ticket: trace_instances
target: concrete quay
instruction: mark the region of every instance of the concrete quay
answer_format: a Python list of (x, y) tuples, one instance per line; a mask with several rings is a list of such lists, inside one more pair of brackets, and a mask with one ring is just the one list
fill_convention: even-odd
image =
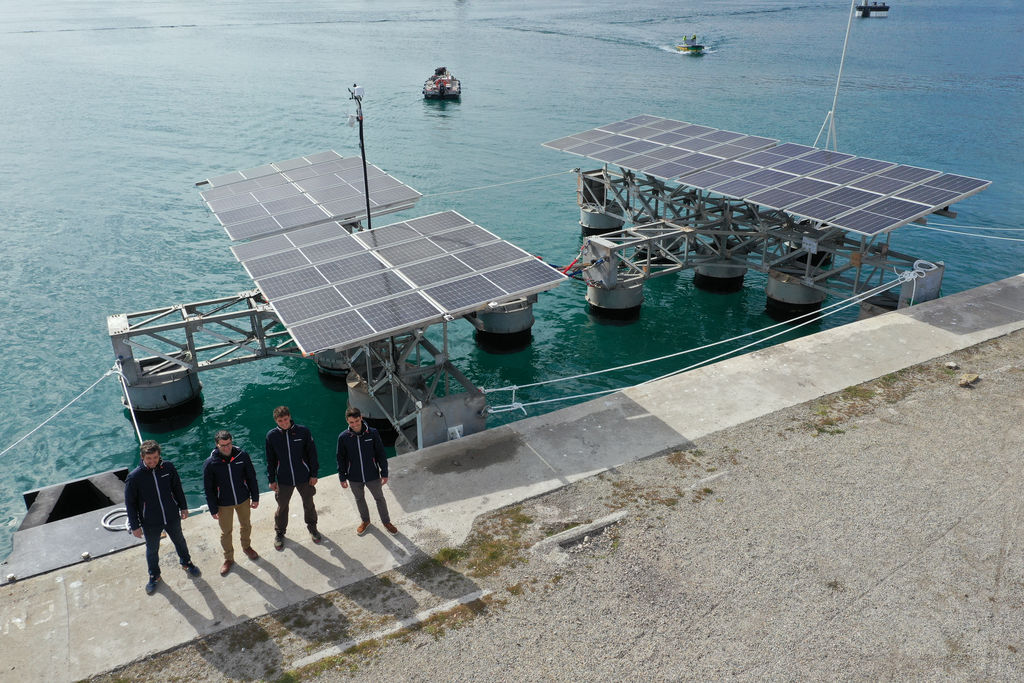
[[(89, 677), (351, 584), (465, 540), (475, 517), (544, 494), (618, 467), (714, 438), (725, 431), (771, 420), (773, 414), (928, 361), (1008, 336), (1019, 341), (1024, 327), (1024, 275), (916, 306), (826, 331), (670, 378), (393, 459), (387, 496), (399, 534), (391, 537), (375, 525), (363, 538), (352, 533), (358, 520), (350, 494), (328, 475), (317, 487), (323, 545), (313, 545), (298, 516), (291, 521), (286, 549), (279, 553), (271, 549), (273, 501), (268, 495), (254, 515), (254, 547), (263, 555), (257, 563), (241, 559), (227, 578), (217, 575), (221, 560), (217, 524), (205, 513), (183, 523), (194, 561), (205, 573), (195, 580), (176, 570), (171, 544), (162, 544), (164, 583), (154, 596), (146, 596), (143, 547), (132, 548), (1, 587), (0, 605), (0, 680), (74, 680)], [(1024, 444), (1020, 422), (1024, 412), (1023, 394), (986, 394), (984, 376), (968, 405), (980, 434), (946, 434), (951, 453), (936, 453), (936, 466), (945, 466), (985, 433), (984, 451), (966, 454), (999, 465), (976, 468), (978, 478), (943, 494), (920, 498), (935, 507), (921, 518), (882, 506), (858, 526), (848, 545), (859, 547), (860, 535), (904, 525), (952, 518), (954, 525), (900, 529), (910, 537), (919, 532), (949, 541), (941, 552), (914, 556), (930, 582), (936, 574), (955, 572), (962, 583), (1010, 602), (986, 620), (996, 639), (1024, 628), (1019, 598), (1024, 596), (1020, 531), (1023, 520), (1019, 491)], [(873, 621), (845, 639), (867, 638), (881, 623), (906, 622), (924, 638), (943, 638), (943, 612), (949, 605), (910, 602), (874, 605)], [(913, 409), (922, 434), (901, 427), (885, 434), (885, 452), (929, 435), (928, 448), (943, 450), (942, 427), (958, 418), (923, 401)], [(1014, 352), (993, 366), (993, 373), (1024, 388), (1024, 358)], [(805, 518), (823, 520), (831, 504), (811, 482), (807, 484)], [(868, 579), (880, 571), (877, 558), (838, 558), (850, 576)], [(701, 576), (736, 576), (735, 558), (708, 553)], [(905, 469), (873, 473), (899, 488), (918, 490), (922, 473)], [(981, 669), (999, 679), (1021, 672), (1019, 654), (1010, 662), (990, 648), (991, 667)], [(766, 506), (757, 532), (763, 539), (781, 531), (776, 513)], [(740, 489), (723, 516), (734, 517), (748, 511)], [(815, 555), (815, 536), (800, 534), (797, 549)], [(911, 668), (875, 671), (882, 678), (922, 673)], [(831, 542), (849, 532), (842, 524), (828, 524)], [(899, 537), (884, 538), (892, 554), (902, 547)], [(733, 480), (751, 488), (755, 484), (737, 473)], [(767, 430), (758, 436), (767, 444), (777, 437)], [(764, 465), (766, 472), (781, 478), (787, 474)], [(796, 674), (825, 674), (811, 669)]]

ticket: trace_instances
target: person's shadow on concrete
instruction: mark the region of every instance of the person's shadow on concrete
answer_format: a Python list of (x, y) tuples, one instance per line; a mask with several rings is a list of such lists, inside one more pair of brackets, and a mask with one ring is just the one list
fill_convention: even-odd
[(367, 534), (377, 539), (384, 548), (388, 550), (399, 564), (405, 564), (414, 559), (419, 550), (412, 542), (399, 531), (397, 534), (392, 535), (375, 526), (371, 525), (367, 530)]
[[(204, 616), (193, 607), (177, 592), (165, 584), (160, 587), (159, 592), (201, 635), (217, 634), (218, 638), (198, 640), (194, 646), (197, 651), (211, 666), (224, 674), (225, 678), (246, 680), (263, 678), (268, 670), (280, 669), (281, 655), (279, 647), (261, 625), (232, 613), (216, 595), (215, 590), (201, 577), (194, 580), (194, 585), (211, 610), (211, 617)], [(235, 654), (243, 648), (249, 656), (240, 659)]]
[(212, 633), (217, 631), (236, 622), (238, 618), (217, 596), (212, 586), (204, 578), (200, 577), (193, 580), (193, 585), (205, 601), (211, 612), (211, 617), (207, 617), (202, 614), (191, 605), (164, 580), (160, 584), (157, 593), (165, 597), (171, 606), (175, 608), (193, 627), (201, 635)]
[(363, 564), (350, 556), (336, 543), (328, 535), (323, 535), (322, 547), (327, 549), (331, 557), (335, 559), (337, 563), (329, 561), (301, 544), (291, 544), (289, 547), (297, 558), (305, 562), (328, 580), (328, 584), (332, 589), (336, 589), (371, 576), (372, 572)]
[(399, 576), (394, 580), (383, 575), (363, 582), (347, 591), (350, 598), (362, 608), (373, 613), (390, 615), (400, 620), (409, 618), (428, 607), (413, 596), (408, 590), (400, 585), (407, 582), (435, 596), (446, 600), (460, 598), (480, 590), (479, 586), (462, 574), (443, 566), (433, 558), (427, 555), (410, 539), (401, 533), (391, 535), (373, 527), (369, 530), (391, 553), (400, 564), (392, 570)]
[(315, 596), (315, 592), (300, 586), (293, 581), (280, 569), (264, 558), (260, 558), (258, 569), (269, 577), (273, 583), (266, 581), (257, 574), (245, 567), (235, 564), (230, 573), (235, 574), (243, 581), (250, 585), (265, 600), (265, 610), (269, 613)]

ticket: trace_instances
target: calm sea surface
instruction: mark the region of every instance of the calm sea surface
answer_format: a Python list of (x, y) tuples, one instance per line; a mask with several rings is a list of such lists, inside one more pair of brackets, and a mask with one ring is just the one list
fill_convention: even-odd
[[(99, 379), (114, 361), (105, 316), (206, 299), (251, 289), (252, 283), (231, 255), (227, 237), (201, 202), (193, 182), (222, 173), (332, 148), (345, 156), (358, 154), (357, 130), (345, 124), (353, 109), (345, 87), (364, 85), (368, 159), (426, 195), (413, 211), (374, 220), (377, 225), (450, 208), (555, 264), (569, 263), (580, 245), (573, 173), (470, 192), (456, 191), (568, 171), (584, 160), (540, 147), (542, 142), (643, 112), (807, 144), (813, 143), (832, 99), (849, 9), (849, 2), (641, 0), (476, 0), (369, 2), (41, 0), (38, 4), (0, 0), (0, 284), (2, 352), (0, 450), (7, 448)], [(993, 180), (991, 188), (959, 205), (959, 219), (937, 221), (969, 236), (905, 226), (893, 240), (898, 251), (946, 263), (945, 294), (1024, 272), (1024, 242), (1024, 233), (990, 229), (1021, 228), (1023, 215), (1024, 7), (1016, 1), (897, 0), (889, 18), (854, 19), (839, 102), (839, 147), (843, 151)], [(454, 361), (481, 388), (523, 384), (658, 356), (765, 327), (763, 277), (752, 273), (743, 292), (716, 296), (694, 290), (689, 273), (650, 282), (641, 319), (630, 325), (605, 325), (586, 314), (581, 283), (568, 283), (540, 297), (532, 347), (519, 353), (493, 356), (476, 348), (467, 322), (449, 328)], [(226, 427), (262, 461), (262, 440), (274, 406), (287, 403), (320, 442), (324, 474), (334, 471), (333, 448), (346, 398), (322, 385), (311, 362), (274, 359), (203, 373), (205, 411), (187, 427), (144, 437), (159, 439), (182, 472), (192, 505), (201, 501), (201, 467), (216, 429)], [(137, 462), (137, 443), (110, 376), (47, 425), (5, 454), (0, 474), (0, 558), (10, 550), (10, 536), (25, 512), (22, 491)], [(693, 362), (699, 355), (546, 387), (518, 398), (541, 400), (632, 384)], [(443, 63), (464, 81), (462, 103), (423, 102), (422, 80)], [(703, 59), (678, 55), (671, 47), (681, 35), (697, 33), (711, 49)], [(799, 332), (851, 321), (853, 311)]]

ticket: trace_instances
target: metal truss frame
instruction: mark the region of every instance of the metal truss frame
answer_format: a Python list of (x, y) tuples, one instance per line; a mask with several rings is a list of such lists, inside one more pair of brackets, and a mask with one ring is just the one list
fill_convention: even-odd
[[(108, 315), (108, 331), (128, 387), (152, 383), (165, 377), (189, 371), (196, 372), (248, 362), (271, 356), (304, 356), (286, 331), (273, 329), (281, 323), (259, 291), (253, 290), (230, 296), (133, 313)], [(202, 343), (203, 337), (209, 338), (209, 343)]]
[(419, 329), (370, 343), (347, 353), (350, 370), (365, 382), (368, 396), (395, 429), (398, 436), (396, 447), (418, 448), (411, 441), (406, 432), (415, 424), (417, 444), (423, 443), (421, 416), (423, 410), (428, 408), (434, 399), (452, 394), (452, 379), (468, 393), (482, 393), (468, 378), (451, 363), (448, 353), (447, 323), (443, 323), (443, 349), (438, 349), (425, 335), (426, 329)]
[(607, 288), (636, 286), (637, 281), (707, 264), (730, 265), (766, 272), (779, 271), (799, 278), (804, 285), (837, 296), (848, 297), (878, 286), (897, 269), (910, 269), (916, 258), (891, 250), (891, 232), (868, 237), (816, 222), (798, 221), (785, 212), (683, 186), (670, 186), (656, 178), (624, 169), (614, 173), (606, 166), (597, 170), (580, 171), (577, 194), (579, 206), (635, 224), (631, 227), (589, 238), (584, 244), (585, 278), (591, 286)]

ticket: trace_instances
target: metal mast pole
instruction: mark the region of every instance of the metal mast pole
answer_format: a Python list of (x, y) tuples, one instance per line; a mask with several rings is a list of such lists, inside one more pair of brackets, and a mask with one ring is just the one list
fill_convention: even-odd
[(349, 89), (351, 99), (355, 100), (357, 105), (357, 118), (359, 125), (359, 139), (362, 162), (364, 177), (364, 187), (366, 207), (366, 229), (371, 229), (370, 200), (364, 139), (363, 118), (361, 103), (364, 93), (364, 88), (353, 83), (353, 87)]
[(825, 133), (825, 148), (828, 148), (831, 139), (833, 150), (838, 150), (838, 146), (836, 122), (837, 103), (843, 68), (847, 51), (848, 42), (857, 0), (851, 0), (851, 6), (841, 59), (834, 95), (832, 107), (826, 116), (821, 129), (815, 141), (813, 146), (817, 146), (822, 134)]

